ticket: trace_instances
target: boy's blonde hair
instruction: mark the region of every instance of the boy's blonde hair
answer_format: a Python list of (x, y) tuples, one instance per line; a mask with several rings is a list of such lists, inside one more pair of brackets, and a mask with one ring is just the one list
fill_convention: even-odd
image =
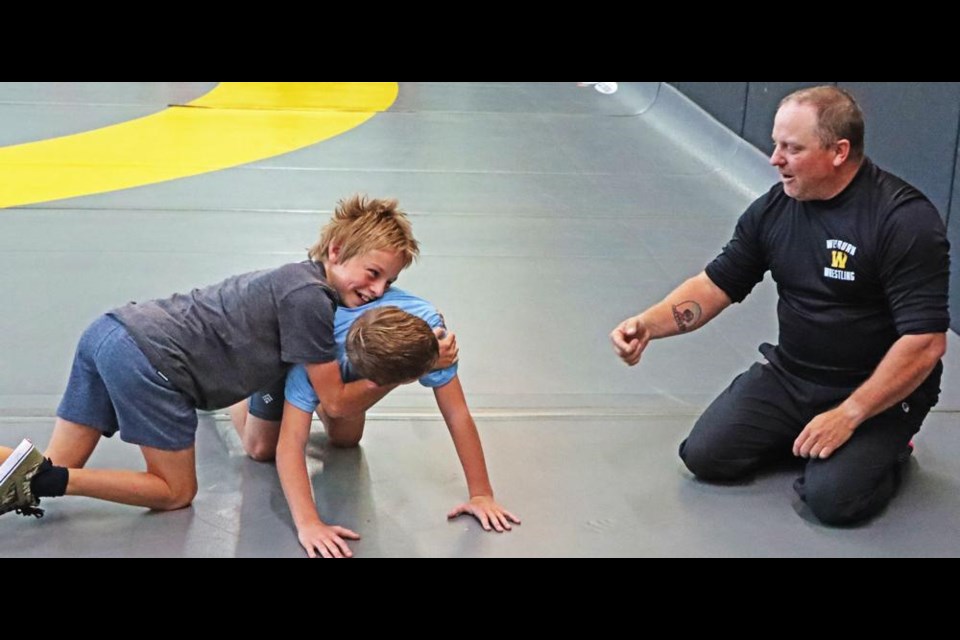
[(346, 353), (355, 372), (361, 377), (369, 379), (381, 386), (409, 381), (420, 377), (432, 369), (439, 356), (439, 345), (436, 337), (428, 324), (423, 320), (396, 307), (384, 306), (367, 311), (358, 318), (349, 329), (346, 340)]
[(413, 236), (411, 224), (405, 213), (397, 208), (397, 199), (372, 199), (362, 194), (357, 194), (349, 198), (339, 201), (331, 221), (322, 228), (319, 240), (309, 249), (308, 256), (317, 263), (326, 261), (330, 246), (339, 246), (339, 259), (341, 263), (353, 257), (375, 250), (388, 250), (397, 252), (403, 260), (403, 268), (408, 267), (419, 254), (419, 244)]

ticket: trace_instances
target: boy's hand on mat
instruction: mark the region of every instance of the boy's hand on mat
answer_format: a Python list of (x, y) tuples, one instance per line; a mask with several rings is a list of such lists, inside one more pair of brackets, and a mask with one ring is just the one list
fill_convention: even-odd
[(809, 422), (793, 444), (793, 454), (800, 457), (824, 459), (828, 457), (843, 445), (852, 435), (859, 423), (841, 405), (829, 411), (817, 415)]
[(305, 526), (298, 531), (298, 539), (310, 558), (321, 556), (325, 558), (337, 558), (352, 557), (352, 553), (344, 538), (359, 540), (360, 536), (352, 530), (336, 525), (328, 526), (321, 522), (317, 522)]
[(495, 530), (499, 533), (513, 529), (510, 523), (521, 524), (520, 519), (502, 507), (490, 496), (474, 496), (469, 502), (458, 505), (446, 515), (450, 519), (463, 514), (470, 514), (479, 521), (484, 530), (488, 531)]
[(642, 353), (650, 340), (650, 332), (639, 316), (634, 316), (623, 321), (611, 332), (610, 336), (615, 353), (629, 366), (634, 366), (640, 361)]
[(434, 333), (437, 337), (439, 345), (439, 357), (435, 367), (437, 369), (444, 369), (451, 366), (458, 361), (458, 348), (455, 334), (447, 330), (443, 327), (437, 327), (433, 329)]

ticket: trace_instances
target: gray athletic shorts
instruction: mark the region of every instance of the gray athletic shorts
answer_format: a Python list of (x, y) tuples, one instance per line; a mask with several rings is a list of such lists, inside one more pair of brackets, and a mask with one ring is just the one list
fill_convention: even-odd
[(121, 439), (129, 443), (173, 451), (186, 449), (194, 444), (197, 422), (196, 408), (192, 400), (176, 388), (151, 364), (122, 324), (111, 316), (103, 315), (92, 323), (82, 335), (78, 345), (66, 390), (56, 413), (65, 420), (98, 429), (109, 438), (119, 430)]

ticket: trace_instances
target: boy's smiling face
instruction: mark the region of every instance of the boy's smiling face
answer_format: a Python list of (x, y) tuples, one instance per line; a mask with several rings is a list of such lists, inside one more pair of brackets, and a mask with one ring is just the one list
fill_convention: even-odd
[(350, 258), (341, 262), (339, 258), (340, 250), (338, 246), (331, 246), (328, 253), (328, 259), (325, 264), (328, 281), (337, 291), (345, 307), (356, 307), (381, 297), (393, 282), (395, 282), (404, 266), (400, 253), (389, 250), (374, 250)]

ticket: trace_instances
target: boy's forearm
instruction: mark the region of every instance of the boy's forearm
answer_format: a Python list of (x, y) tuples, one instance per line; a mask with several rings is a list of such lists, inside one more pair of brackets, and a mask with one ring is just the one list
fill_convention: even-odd
[(494, 493), (491, 485), (479, 436), (472, 418), (468, 424), (448, 425), (453, 436), (454, 444), (464, 472), (469, 496), (473, 497), (483, 495), (492, 497)]
[(490, 482), (480, 438), (474, 421), (466, 404), (459, 380), (456, 376), (451, 382), (434, 390), (439, 407), (452, 438), (459, 459), (463, 469), (470, 497), (484, 495), (493, 497), (493, 490)]
[(332, 417), (344, 417), (362, 414), (399, 385), (395, 384), (380, 386), (369, 380), (359, 380), (344, 385), (338, 400), (334, 404), (334, 411), (328, 410), (327, 405), (323, 405), (326, 413)]
[(306, 368), (309, 380), (326, 414), (335, 418), (357, 415), (364, 412), (399, 385), (380, 386), (369, 380), (360, 380), (348, 383), (343, 383), (337, 363), (325, 363), (317, 365), (307, 364)]
[(295, 524), (298, 530), (308, 523), (320, 522), (307, 469), (305, 452), (310, 428), (311, 415), (291, 407), (288, 403), (285, 408), (276, 455), (277, 468), (283, 490)]
[(313, 497), (305, 462), (302, 452), (290, 451), (284, 452), (283, 448), (278, 447), (276, 459), (282, 487), (295, 524), (298, 530), (307, 524), (320, 521)]

